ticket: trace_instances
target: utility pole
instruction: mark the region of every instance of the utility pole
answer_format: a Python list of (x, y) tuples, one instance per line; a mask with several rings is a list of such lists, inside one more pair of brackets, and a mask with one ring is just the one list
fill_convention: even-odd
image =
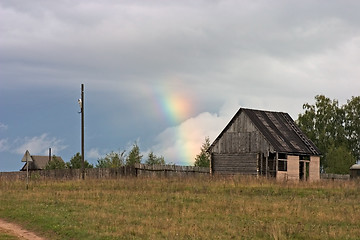
[(79, 99), (79, 103), (81, 112), (81, 170), (82, 178), (84, 181), (85, 177), (85, 171), (84, 154), (84, 84), (81, 84), (81, 99)]
[(28, 190), (29, 180), (29, 166), (28, 168), (29, 162), (27, 157), (26, 160), (26, 164), (27, 170), (26, 185), (26, 190)]

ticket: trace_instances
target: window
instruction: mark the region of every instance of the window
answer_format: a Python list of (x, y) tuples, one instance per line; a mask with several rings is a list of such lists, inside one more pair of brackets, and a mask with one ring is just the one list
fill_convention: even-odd
[(282, 159), (280, 160), (279, 158), (278, 163), (278, 171), (287, 171), (287, 160)]
[(287, 171), (287, 154), (283, 153), (278, 153), (278, 171)]

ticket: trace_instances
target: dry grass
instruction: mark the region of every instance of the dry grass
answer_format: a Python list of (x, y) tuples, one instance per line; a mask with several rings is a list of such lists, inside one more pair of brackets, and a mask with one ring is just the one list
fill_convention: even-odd
[(2, 182), (0, 186), (0, 216), (23, 225), (53, 239), (357, 239), (360, 235), (360, 189), (359, 182), (346, 181), (342, 182), (323, 181), (315, 183), (279, 183), (267, 180), (242, 177), (214, 178), (205, 177), (201, 178), (172, 178), (168, 179), (150, 178), (125, 178), (114, 180), (104, 180), (31, 182), (29, 190), (24, 190), (24, 183)]

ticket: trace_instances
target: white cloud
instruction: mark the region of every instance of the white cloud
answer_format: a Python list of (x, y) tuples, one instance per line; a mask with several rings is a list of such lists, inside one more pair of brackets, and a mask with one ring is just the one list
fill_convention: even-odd
[(9, 146), (8, 139), (0, 139), (0, 152), (4, 152), (8, 150), (9, 150)]
[(8, 129), (8, 125), (5, 124), (0, 122), (0, 131), (6, 131)]
[(218, 114), (215, 113), (203, 112), (192, 118), (188, 119), (177, 126), (168, 128), (159, 134), (156, 139), (156, 144), (151, 148), (155, 154), (164, 156), (166, 162), (185, 165), (192, 165), (196, 156), (199, 152), (202, 144), (205, 140), (205, 137), (209, 137), (211, 142), (217, 137), (239, 108), (240, 106), (235, 102), (227, 102), (221, 109)]
[(98, 159), (102, 157), (102, 155), (100, 153), (98, 148), (92, 148), (86, 153), (85, 157), (88, 159)]
[(63, 141), (58, 139), (54, 137), (49, 137), (47, 133), (41, 134), (43, 135), (32, 137), (26, 137), (22, 139), (17, 139), (14, 143), (21, 146), (16, 147), (15, 152), (19, 154), (24, 154), (27, 149), (32, 155), (47, 155), (50, 147), (52, 150), (52, 154), (56, 154), (59, 155), (60, 151), (61, 151), (68, 147), (62, 144)]

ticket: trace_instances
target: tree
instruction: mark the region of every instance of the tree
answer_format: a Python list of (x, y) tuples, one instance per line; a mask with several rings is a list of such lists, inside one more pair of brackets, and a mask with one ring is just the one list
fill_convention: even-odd
[(109, 153), (103, 158), (98, 159), (97, 162), (96, 168), (118, 168), (124, 165), (125, 159), (125, 149), (123, 152), (119, 153), (113, 152), (113, 151)]
[[(333, 173), (343, 171), (338, 169), (348, 168), (348, 163), (353, 162), (355, 157), (359, 156), (359, 135), (360, 131), (359, 127), (360, 107), (360, 97), (354, 97), (344, 105), (340, 107), (337, 100), (331, 100), (323, 95), (319, 95), (315, 96), (316, 103), (312, 105), (307, 103), (303, 104), (303, 109), (305, 109), (305, 113), (299, 115), (297, 123), (304, 133), (312, 140), (322, 153), (321, 162), (321, 168)], [(339, 153), (343, 153), (344, 155), (340, 157)], [(333, 158), (336, 156), (340, 158), (337, 159)]]
[[(80, 153), (78, 152), (71, 158), (69, 162), (66, 163), (67, 168), (74, 169), (80, 169), (81, 167), (81, 163), (82, 161)], [(93, 168), (93, 165), (91, 164), (86, 160), (84, 162), (84, 167), (87, 168)]]
[(145, 164), (152, 165), (165, 165), (165, 161), (163, 156), (158, 157), (151, 151), (148, 156), (148, 158), (145, 163)]
[(352, 152), (356, 160), (360, 160), (360, 96), (356, 97), (352, 97), (351, 100), (348, 100), (346, 106), (344, 107), (345, 113), (345, 133), (346, 137), (348, 140), (348, 147)]
[(126, 159), (126, 165), (129, 166), (133, 166), (137, 163), (141, 163), (142, 155), (140, 155), (140, 149), (136, 142), (135, 144), (134, 142), (133, 147), (129, 153), (128, 157)]
[(57, 157), (54, 154), (53, 156), (49, 162), (47, 163), (45, 168), (46, 170), (57, 169), (64, 169), (66, 168), (66, 164), (65, 163), (62, 159)]
[(206, 151), (209, 149), (210, 145), (210, 141), (209, 137), (205, 137), (205, 141), (202, 145), (200, 151), (200, 152), (197, 156), (196, 154), (194, 166), (203, 167), (209, 167), (210, 165), (210, 154)]
[(342, 146), (338, 147), (334, 147), (329, 150), (327, 154), (327, 158), (328, 166), (325, 170), (329, 173), (342, 174), (349, 174), (349, 168), (355, 163), (355, 159), (351, 153), (347, 148), (346, 146)]

